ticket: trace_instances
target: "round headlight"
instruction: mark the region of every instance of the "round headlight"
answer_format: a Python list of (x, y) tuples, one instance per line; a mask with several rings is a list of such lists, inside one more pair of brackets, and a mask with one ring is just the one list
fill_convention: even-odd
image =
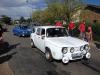
[(85, 45), (84, 48), (85, 50), (89, 50), (89, 45)]
[(62, 53), (66, 54), (68, 52), (68, 48), (66, 47), (62, 49)]
[(73, 47), (70, 49), (71, 54), (72, 53), (75, 51)]
[(81, 46), (80, 49), (80, 51), (83, 51), (84, 50), (84, 46)]

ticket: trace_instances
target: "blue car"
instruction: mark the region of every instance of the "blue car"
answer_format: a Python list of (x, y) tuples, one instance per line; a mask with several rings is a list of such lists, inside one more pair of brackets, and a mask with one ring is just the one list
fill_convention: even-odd
[(31, 28), (28, 26), (22, 26), (18, 25), (20, 26), (15, 26), (13, 29), (13, 34), (21, 37), (21, 36), (25, 37), (23, 36), (30, 36), (30, 35), (32, 32)]

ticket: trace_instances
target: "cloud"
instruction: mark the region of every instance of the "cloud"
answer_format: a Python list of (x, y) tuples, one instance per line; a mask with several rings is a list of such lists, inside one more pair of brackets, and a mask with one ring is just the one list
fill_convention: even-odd
[(24, 6), (20, 6), (22, 7), (10, 7), (4, 8), (0, 8), (0, 12), (1, 10), (0, 14), (5, 15), (7, 15), (13, 18), (24, 16), (24, 17), (28, 17), (33, 13), (31, 12), (37, 10), (35, 9), (31, 9), (30, 7)]
[(40, 0), (0, 0), (0, 6), (3, 7), (17, 7), (22, 6), (27, 4), (27, 2), (30, 3), (35, 4), (40, 2)]
[(39, 8), (42, 9), (44, 7), (44, 3), (43, 0), (28, 0), (28, 3), (27, 0), (0, 0), (0, 15), (5, 15), (9, 16), (13, 18), (20, 17), (20, 16), (29, 17), (31, 15), (32, 11), (34, 11)]

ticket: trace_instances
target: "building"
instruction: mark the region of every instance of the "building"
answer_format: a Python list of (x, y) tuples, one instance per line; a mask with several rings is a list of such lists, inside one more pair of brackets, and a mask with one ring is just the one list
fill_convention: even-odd
[(82, 18), (85, 20), (89, 20), (91, 22), (98, 22), (96, 21), (100, 22), (100, 6), (92, 5), (88, 4), (86, 8), (85, 9), (82, 14)]
[(80, 20), (80, 15), (82, 11), (81, 9), (79, 10), (75, 13), (74, 14), (72, 17), (73, 21), (75, 22), (79, 22)]

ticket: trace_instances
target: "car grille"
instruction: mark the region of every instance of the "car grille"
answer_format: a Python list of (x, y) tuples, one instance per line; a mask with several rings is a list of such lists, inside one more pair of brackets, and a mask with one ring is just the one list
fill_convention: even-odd
[(72, 54), (72, 59), (78, 59), (83, 57), (83, 54), (81, 53), (74, 53), (76, 54)]
[(80, 51), (80, 47), (75, 47), (74, 50), (75, 48), (75, 52)]

